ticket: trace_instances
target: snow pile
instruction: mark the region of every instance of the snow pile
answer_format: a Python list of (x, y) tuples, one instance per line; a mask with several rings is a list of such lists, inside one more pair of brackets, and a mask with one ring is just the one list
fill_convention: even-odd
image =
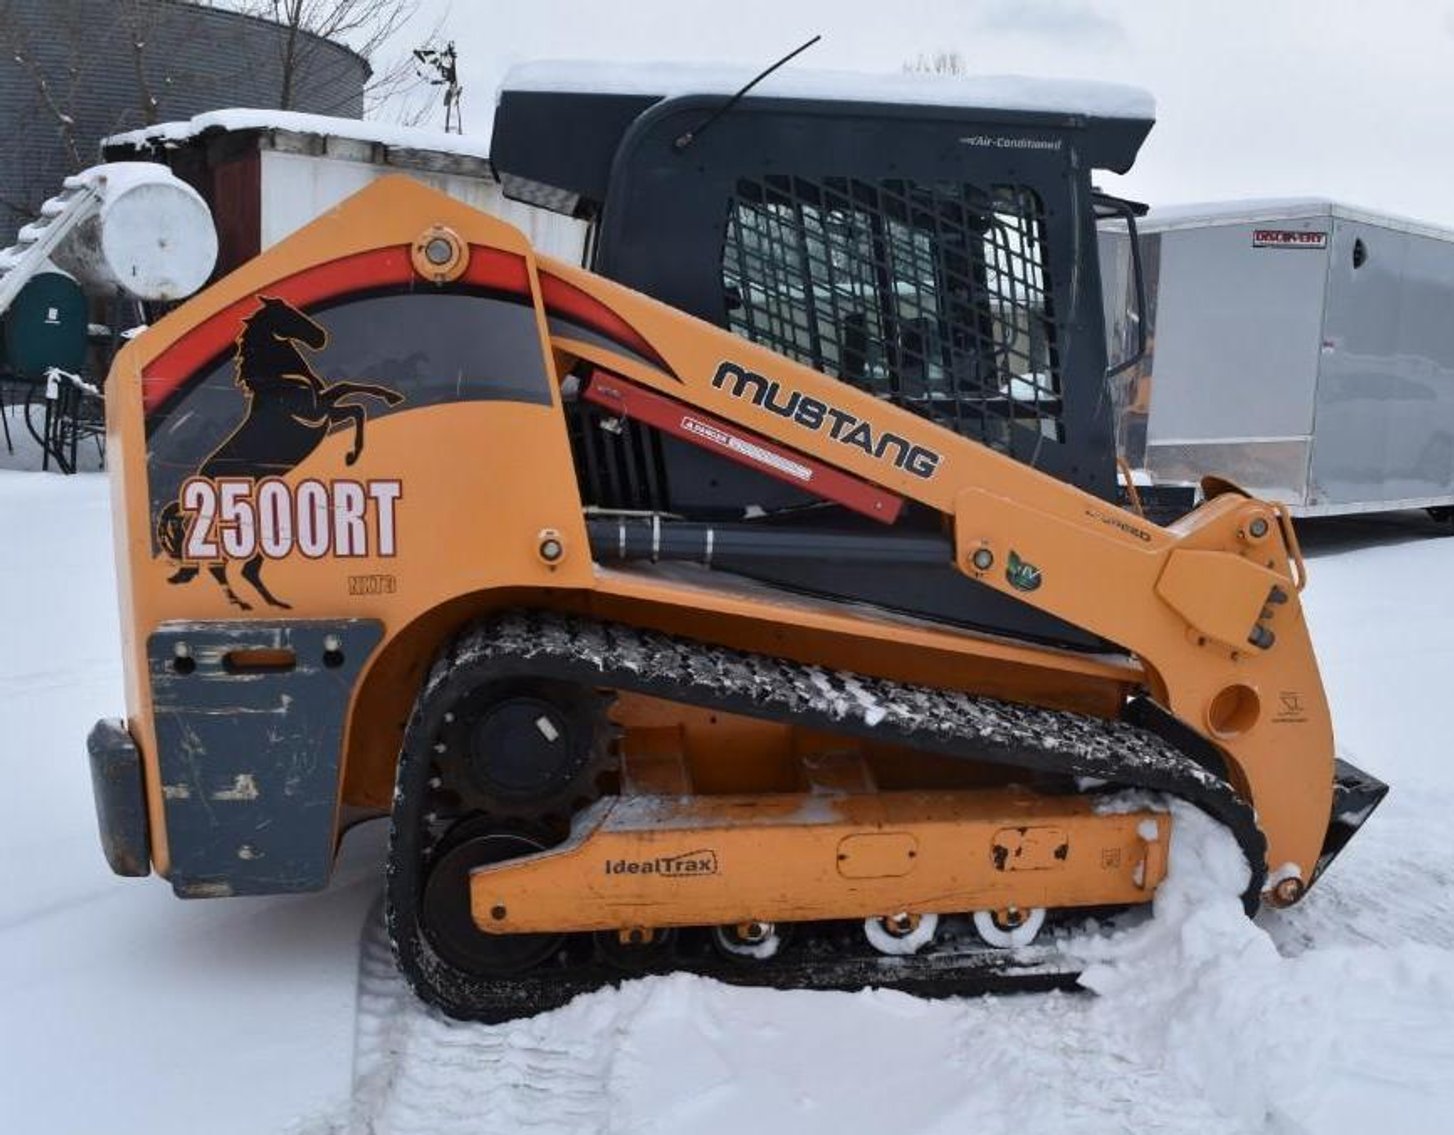
[[(1418, 1097), (1449, 1106), (1454, 1052), (1450, 1038), (1428, 1043), (1454, 1020), (1454, 954), (1412, 943), (1391, 948), (1340, 947), (1283, 958), (1267, 932), (1245, 917), (1238, 896), (1248, 877), (1245, 862), (1229, 833), (1195, 810), (1175, 802), (1169, 878), (1155, 896), (1152, 920), (1113, 939), (1081, 939), (1076, 950), (1090, 962), (1081, 983), (1101, 995), (1090, 1012), (1107, 1038), (1147, 1060), (1160, 1055), (1169, 1076), (1208, 1101), (1218, 1114), (1257, 1130), (1325, 1132), (1370, 1130), (1402, 1112), (1417, 1130), (1438, 1126), (1437, 1110), (1421, 1110)], [(1400, 1086), (1394, 1102), (1379, 1087)]]

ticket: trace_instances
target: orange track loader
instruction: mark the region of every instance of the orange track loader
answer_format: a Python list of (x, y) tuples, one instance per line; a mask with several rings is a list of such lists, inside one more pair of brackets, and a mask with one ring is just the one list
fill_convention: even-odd
[[(1335, 758), (1328, 712), (1299, 598), (1305, 572), (1286, 510), (1216, 483), (1196, 510), (1163, 528), (948, 427), (932, 410), (877, 396), (583, 269), (538, 255), (516, 228), (403, 178), (384, 178), (166, 316), (119, 355), (106, 388), (127, 678), (127, 719), (99, 723), (89, 739), (103, 841), (118, 874), (161, 873), (184, 898), (321, 889), (342, 832), (358, 819), (392, 816), (387, 913), (399, 963), (416, 992), (451, 1015), (493, 1020), (535, 1011), (625, 974), (687, 968), (733, 981), (834, 989), (883, 984), (929, 994), (1069, 980), (1054, 951), (1056, 921), (1147, 904), (1166, 872), (1174, 798), (1198, 807), (1230, 829), (1250, 863), (1246, 908), (1297, 903), (1386, 789)], [(583, 490), (582, 461), (630, 429), (789, 488), (809, 506), (732, 516), (604, 506)], [(892, 573), (923, 562), (1089, 636), (1091, 648), (1006, 635), (762, 577), (740, 567), (761, 556), (812, 561), (825, 571)], [(824, 509), (854, 524), (816, 523)]]

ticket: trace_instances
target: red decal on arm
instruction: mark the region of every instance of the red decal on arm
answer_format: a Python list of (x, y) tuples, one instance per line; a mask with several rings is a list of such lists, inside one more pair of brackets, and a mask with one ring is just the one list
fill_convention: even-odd
[(642, 422), (788, 484), (890, 525), (896, 521), (903, 507), (903, 498), (806, 455), (802, 455), (762, 436), (606, 372), (596, 370), (584, 388), (583, 398), (623, 417)]

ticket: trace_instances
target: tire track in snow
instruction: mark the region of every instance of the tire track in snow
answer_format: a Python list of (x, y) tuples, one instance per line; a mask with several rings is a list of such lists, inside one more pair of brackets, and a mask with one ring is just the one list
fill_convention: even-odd
[(525, 1131), (546, 1135), (593, 1135), (608, 1128), (612, 1108), (608, 1088), (615, 1053), (598, 1026), (621, 1009), (579, 1003), (546, 1017), (491, 1026), (453, 1022), (418, 1003), (396, 972), (380, 902), (367, 920), (361, 944), (353, 1099), (346, 1123), (334, 1129), (341, 1135), (430, 1135), (443, 1130), (459, 1135), (497, 1135)]

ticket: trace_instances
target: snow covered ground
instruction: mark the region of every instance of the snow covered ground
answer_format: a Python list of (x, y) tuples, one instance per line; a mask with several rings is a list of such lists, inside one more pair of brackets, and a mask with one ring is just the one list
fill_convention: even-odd
[(0, 760), (11, 806), (0, 829), (0, 1132), (375, 1135), (410, 1132), (924, 1132), (1337, 1132), (1445, 1130), (1454, 1100), (1454, 856), (1447, 833), (1454, 813), (1454, 782), (1442, 713), (1454, 657), (1454, 543), (1418, 517), (1326, 522), (1306, 534), (1314, 569), (1307, 599), (1342, 746), (1352, 760), (1394, 784), (1393, 795), (1305, 905), (1247, 923), (1235, 903), (1239, 865), (1219, 831), (1183, 821), (1155, 920), (1112, 945), (1087, 943), (1097, 995), (1047, 995), (926, 1003), (893, 993), (780, 993), (729, 988), (682, 975), (597, 993), (545, 1017), (493, 1028), (446, 1023), (414, 1005), (395, 978), (377, 914), (382, 835), (377, 824), (349, 836), (334, 889), (319, 896), (180, 903), (160, 881), (120, 881), (107, 872), (96, 842), (83, 740), (91, 721), (122, 708), (108, 511), (103, 479), (0, 470)]

